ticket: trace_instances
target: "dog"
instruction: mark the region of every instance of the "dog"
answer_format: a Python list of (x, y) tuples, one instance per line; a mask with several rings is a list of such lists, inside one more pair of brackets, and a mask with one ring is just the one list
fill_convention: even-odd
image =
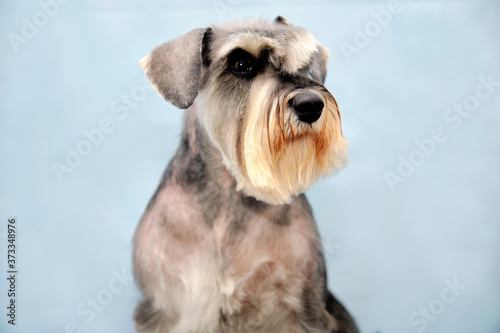
[(133, 258), (135, 280), (144, 297), (133, 314), (137, 332), (144, 333), (227, 333), (264, 332), (268, 333), (331, 332), (358, 333), (353, 319), (339, 301), (328, 291), (324, 259), (320, 239), (310, 206), (303, 193), (318, 179), (339, 169), (347, 163), (347, 143), (342, 134), (340, 113), (334, 98), (324, 86), (329, 51), (321, 45), (310, 31), (293, 25), (280, 16), (273, 21), (237, 22), (197, 29), (159, 46), (139, 61), (150, 83), (164, 99), (180, 109), (187, 109), (179, 148), (167, 168), (135, 232)]

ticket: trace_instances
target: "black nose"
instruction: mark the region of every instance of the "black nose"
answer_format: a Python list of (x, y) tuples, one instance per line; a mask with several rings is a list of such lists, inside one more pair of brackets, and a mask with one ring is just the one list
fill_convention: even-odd
[(324, 106), (324, 104), (321, 98), (315, 94), (309, 93), (300, 93), (292, 98), (289, 102), (297, 115), (300, 121), (305, 122), (311, 124), (319, 119), (322, 113)]

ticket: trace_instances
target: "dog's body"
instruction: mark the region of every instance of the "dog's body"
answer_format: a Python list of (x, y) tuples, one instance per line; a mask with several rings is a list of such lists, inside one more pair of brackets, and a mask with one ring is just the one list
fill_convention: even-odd
[[(180, 146), (169, 166), (137, 229), (134, 242), (134, 266), (136, 279), (144, 296), (135, 313), (137, 331), (147, 333), (297, 332), (357, 332), (353, 320), (342, 306), (327, 290), (325, 269), (319, 235), (308, 202), (302, 193), (319, 177), (341, 166), (345, 161), (345, 142), (340, 131), (340, 116), (333, 98), (321, 84), (325, 75), (327, 54), (307, 30), (294, 27), (279, 17), (276, 22), (195, 30), (156, 49), (142, 61), (146, 74), (159, 93), (178, 107), (188, 107)], [(175, 64), (181, 57), (185, 61), (181, 70)], [(307, 46), (293, 45), (302, 41)]]

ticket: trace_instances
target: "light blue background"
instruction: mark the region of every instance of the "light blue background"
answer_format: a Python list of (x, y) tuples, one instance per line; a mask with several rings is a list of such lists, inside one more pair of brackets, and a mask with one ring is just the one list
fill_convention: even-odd
[[(371, 12), (386, 9), (389, 1), (256, 1), (244, 0), (198, 1), (69, 1), (15, 51), (8, 33), (22, 34), (24, 20), (43, 19), (41, 4), (31, 1), (2, 1), (0, 5), (0, 217), (1, 277), (5, 273), (6, 221), (10, 215), (18, 218), (18, 251), (19, 275), (18, 326), (6, 326), (5, 278), (1, 278), (1, 332), (63, 332), (73, 321), (82, 332), (133, 332), (132, 313), (140, 294), (127, 278), (131, 268), (131, 238), (142, 213), (178, 143), (182, 114), (149, 90), (141, 96), (144, 75), (137, 61), (154, 47), (189, 30), (232, 19), (273, 18), (280, 14), (295, 24), (309, 28), (332, 53), (326, 85), (337, 99), (343, 114), (344, 135), (350, 142), (350, 165), (339, 173), (318, 183), (308, 194), (324, 239), (330, 287), (355, 316), (362, 332), (500, 333), (500, 90), (498, 86), (460, 124), (443, 119), (453, 105), (472, 101), (480, 76), (500, 83), (500, 5), (499, 1), (401, 1), (402, 12), (391, 16), (390, 24), (372, 33), (369, 44), (347, 59), (340, 46), (355, 45), (356, 32), (374, 24)], [(51, 163), (65, 163), (68, 148), (75, 149), (86, 138), (81, 131), (96, 129), (104, 118), (111, 120), (113, 130), (71, 171), (58, 180)], [(397, 173), (401, 158), (411, 158), (421, 163), (392, 190), (385, 178), (387, 172)], [(441, 129), (447, 140), (435, 144), (434, 151), (419, 160), (417, 141), (428, 140), (435, 129)], [(431, 305), (441, 313), (425, 327), (409, 323), (413, 313)], [(455, 279), (467, 288), (443, 309), (439, 309), (441, 293)], [(106, 303), (92, 317), (87, 301), (98, 296)], [(142, 97), (127, 108), (121, 97), (133, 93)], [(121, 284), (113, 277), (118, 273), (126, 275)]]

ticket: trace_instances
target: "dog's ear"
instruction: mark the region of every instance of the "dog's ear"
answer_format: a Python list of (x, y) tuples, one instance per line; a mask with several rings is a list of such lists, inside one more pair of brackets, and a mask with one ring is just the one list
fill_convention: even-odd
[(325, 81), (330, 51), (326, 48), (319, 44), (318, 44), (317, 48), (317, 52), (313, 56), (309, 68), (311, 76), (317, 81), (323, 84)]
[[(310, 73), (313, 79), (323, 84), (325, 80), (326, 76), (327, 68), (330, 52), (328, 49), (319, 44), (317, 45), (317, 51), (313, 56), (309, 67)], [(275, 24), (279, 24), (289, 26), (294, 26), (282, 16), (277, 16), (274, 21)]]
[(192, 105), (197, 95), (200, 88), (202, 75), (202, 58), (203, 42), (205, 34), (211, 30), (210, 28), (204, 29), (199, 28), (191, 31), (175, 39), (160, 45), (142, 59), (139, 62), (145, 72), (147, 78), (154, 88), (163, 98), (177, 107), (183, 109), (187, 108)]
[(274, 21), (274, 23), (286, 25), (291, 25), (285, 18), (281, 16), (277, 16)]

